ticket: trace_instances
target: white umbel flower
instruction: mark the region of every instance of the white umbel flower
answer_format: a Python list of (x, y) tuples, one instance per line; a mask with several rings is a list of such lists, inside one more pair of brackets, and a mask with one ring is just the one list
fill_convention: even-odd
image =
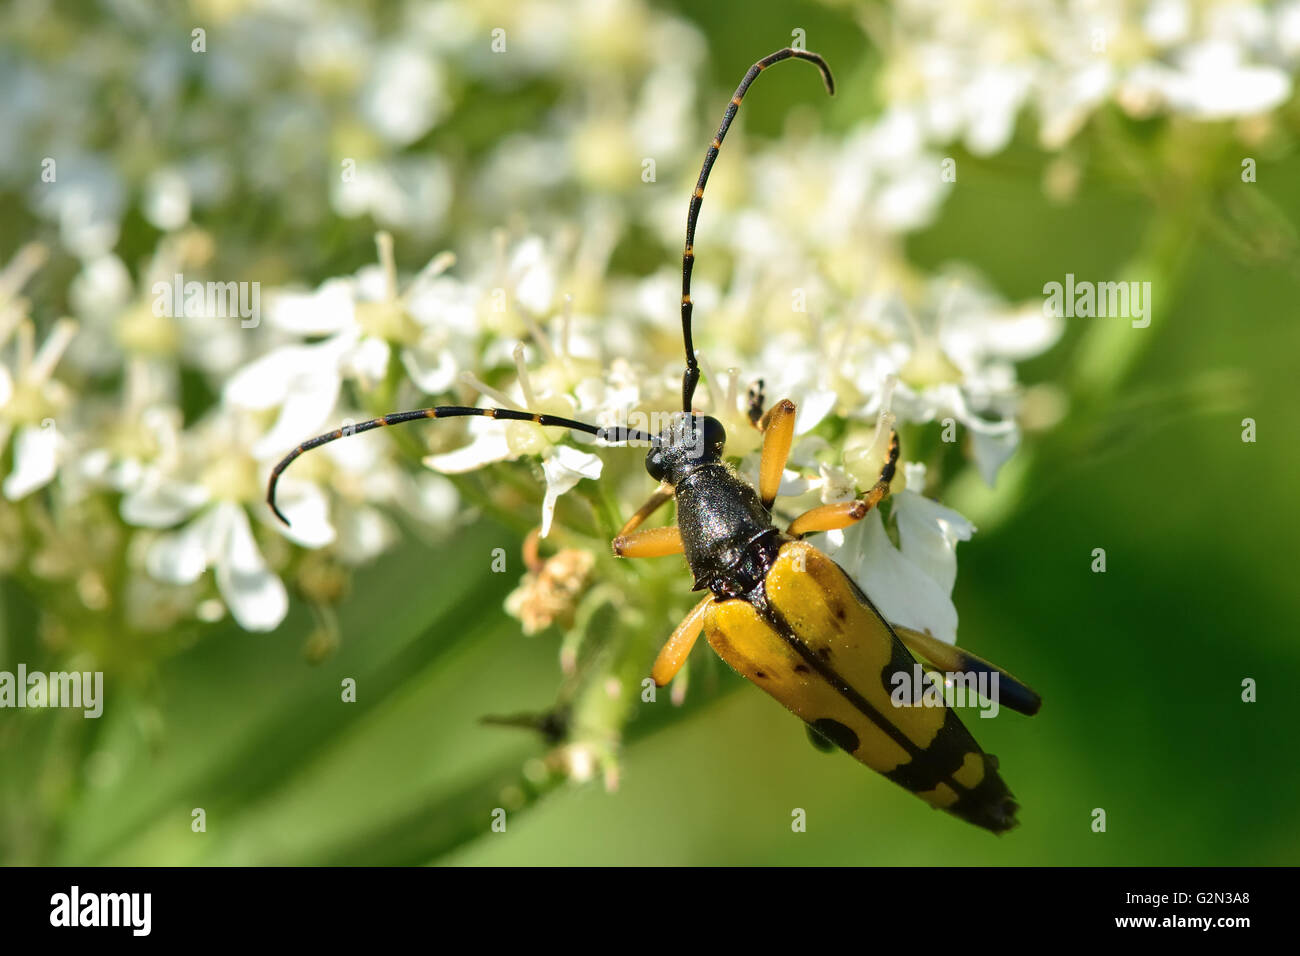
[(958, 513), (926, 498), (912, 488), (924, 488), (925, 465), (909, 464), (905, 468), (908, 487), (894, 495), (891, 518), (897, 528), (900, 545), (895, 547), (886, 531), (879, 509), (874, 511), (862, 521), (845, 530), (814, 536), (809, 540), (834, 559), (872, 599), (886, 619), (895, 624), (928, 633), (950, 644), (956, 642), (958, 615), (951, 596), (956, 574), (956, 544), (970, 539), (975, 527)]

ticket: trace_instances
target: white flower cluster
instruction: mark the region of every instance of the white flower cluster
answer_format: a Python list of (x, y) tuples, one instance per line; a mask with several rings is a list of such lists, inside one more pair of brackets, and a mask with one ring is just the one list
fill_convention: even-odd
[[(296, 547), (323, 551), (345, 566), (368, 560), (396, 541), (395, 510), (433, 530), (451, 528), (459, 503), (452, 485), (433, 471), (401, 466), (392, 446), (371, 440), (338, 443), (296, 466), (282, 486), (289, 530), (271, 521), (263, 499), (269, 461), (332, 419), (371, 417), (346, 402), (462, 391), (460, 374), (488, 374), (550, 303), (557, 279), (538, 239), (522, 242), (504, 262), (498, 237), (469, 225), (521, 215), (548, 229), (580, 221), (584, 231), (576, 247), (548, 251), (585, 269), (578, 289), (603, 282), (604, 260), (624, 218), (615, 207), (642, 184), (635, 173), (644, 154), (670, 165), (682, 152), (703, 45), (692, 28), (635, 0), (502, 4), (296, 0), (205, 5), (198, 15), (117, 4), (120, 29), (90, 29), (75, 10), (52, 13), (37, 3), (15, 6), (0, 27), (14, 54), (0, 58), (5, 139), (0, 148), (0, 192), (16, 197), (51, 241), (30, 244), (13, 256), (0, 281), (0, 456), (5, 497), (24, 506), (0, 507), (3, 564), (41, 582), (72, 582), (87, 605), (101, 610), (117, 598), (129, 627), (161, 631), (186, 618), (211, 620), (228, 610), (248, 630), (274, 629), (285, 616)], [(322, 234), (342, 226), (363, 242), (373, 233), (366, 220), (401, 233), (408, 245), (455, 233), (483, 266), (466, 280), (443, 275), (454, 257), (440, 255), (398, 295), (392, 239), (380, 234), (380, 266), (308, 287), (292, 277), (321, 270)], [(160, 309), (192, 280), (224, 283), (267, 285), (266, 309), (243, 321), (209, 311)], [(597, 460), (564, 444), (547, 457), (557, 487), (599, 473)], [(113, 496), (123, 531), (103, 553), (75, 548), (91, 534), (72, 517), (105, 528), (104, 495)], [(76, 266), (70, 282), (23, 298), (53, 248)], [(625, 180), (617, 170), (593, 182), (590, 157), (633, 157)], [(137, 212), (136, 234), (162, 234), (145, 262), (126, 225)], [(565, 206), (581, 185), (607, 200), (574, 210)], [(32, 316), (63, 313), (40, 342)], [(519, 96), (536, 96), (536, 109), (519, 109)]]
[[(626, 515), (651, 489), (634, 456), (555, 429), (481, 419), (340, 440), (297, 460), (280, 485), (288, 529), (273, 521), (262, 497), (272, 464), (300, 442), (325, 429), (418, 405), (482, 402), (612, 424), (674, 408), (682, 369), (676, 253), (649, 275), (623, 264), (615, 249), (633, 232), (680, 250), (686, 199), (713, 115), (697, 117), (696, 76), (704, 45), (694, 29), (635, 0), (404, 3), (385, 32), (344, 4), (229, 4), (199, 52), (143, 21), (133, 40), (64, 37), (63, 56), (0, 65), (7, 96), (0, 119), (15, 135), (0, 152), (0, 186), (30, 194), (32, 214), (52, 222), (75, 273), (62, 294), (36, 293), (46, 247), (24, 246), (0, 273), (0, 454), (5, 468), (0, 523), (5, 568), (70, 583), (89, 611), (119, 602), (129, 625), (148, 630), (230, 614), (247, 630), (275, 629), (289, 609), (288, 583), (313, 554), (343, 569), (371, 559), (398, 539), (397, 513), (427, 528), (450, 529), (460, 508), (452, 478), (494, 462), (528, 460), (545, 483), (538, 523), (550, 533), (560, 495), (624, 462), (612, 492)], [(1294, 4), (1267, 11), (1235, 4), (1029, 4), (1035, 15), (989, 16), (985, 5), (909, 1), (896, 6), (884, 67), (887, 107), (838, 136), (799, 128), (765, 146), (745, 141), (742, 119), (727, 142), (697, 236), (696, 340), (705, 374), (697, 402), (727, 425), (730, 454), (753, 473), (761, 437), (745, 416), (748, 387), (761, 378), (769, 401), (789, 397), (799, 405), (798, 439), (782, 489), (797, 505), (846, 499), (872, 486), (882, 462), (882, 417), (905, 429), (950, 420), (965, 431), (974, 466), (990, 484), (1019, 441), (1017, 362), (1051, 347), (1062, 321), (1004, 300), (961, 268), (926, 276), (907, 263), (902, 237), (932, 221), (947, 192), (936, 147), (958, 136), (982, 153), (1005, 145), (1022, 104), (1037, 103), (1045, 145), (1063, 143), (1105, 97), (1136, 113), (1170, 109), (1198, 119), (1268, 110), (1288, 96), (1296, 46)], [(955, 546), (974, 530), (962, 517), (924, 497), (925, 469), (910, 464), (889, 515), (898, 545), (879, 516), (821, 541), (898, 622), (955, 640)], [(259, 321), (159, 310), (157, 289), (178, 276), (269, 278)], [(136, 266), (121, 240), (128, 209), (161, 235), (151, 257)], [(370, 236), (362, 216), (378, 225), (376, 264), (362, 266), (354, 238), (341, 251), (316, 233)], [(55, 179), (30, 186), (41, 159), (13, 143), (39, 142), (58, 167)], [(453, 247), (402, 275), (397, 252), (440, 245)], [(16, 15), (8, 29), (30, 37), (71, 27)], [(348, 263), (330, 279), (301, 250)], [(70, 312), (37, 335), (31, 312), (57, 314)], [(199, 88), (205, 108), (188, 106), (188, 88)]]
[(1032, 108), (1041, 146), (1055, 150), (1072, 140), (1099, 106), (1111, 101), (1135, 119), (1171, 113), (1205, 122), (1266, 114), (1289, 99), (1300, 54), (1300, 2), (1259, 4), (1222, 0), (1024, 0), (1011, 4), (982, 0), (954, 3), (943, 0), (900, 0), (884, 16), (865, 8), (861, 17), (867, 32), (889, 50), (883, 81), (890, 110), (931, 142), (961, 141), (975, 155), (995, 154), (1008, 144), (1022, 109)]

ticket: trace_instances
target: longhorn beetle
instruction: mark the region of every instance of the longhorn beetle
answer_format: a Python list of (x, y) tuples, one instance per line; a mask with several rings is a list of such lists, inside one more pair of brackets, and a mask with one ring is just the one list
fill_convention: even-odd
[[(858, 586), (833, 560), (802, 539), (810, 533), (845, 528), (861, 520), (888, 495), (899, 455), (898, 436), (891, 431), (888, 455), (876, 483), (862, 498), (811, 508), (782, 530), (775, 526), (771, 512), (793, 439), (796, 407), (787, 399), (762, 412), (760, 398), (751, 403), (751, 420), (763, 433), (758, 488), (750, 487), (723, 459), (726, 434), (720, 421), (691, 410), (700, 370), (693, 348), (690, 289), (696, 225), (706, 184), (724, 138), (750, 85), (761, 72), (783, 59), (801, 59), (817, 66), (829, 94), (834, 92), (832, 73), (821, 55), (783, 48), (752, 65), (736, 90), (708, 149), (689, 206), (683, 260), (681, 314), (686, 363), (681, 410), (658, 436), (623, 427), (600, 427), (557, 416), (502, 408), (442, 406), (395, 413), (321, 435), (300, 444), (271, 470), (266, 501), (280, 520), (289, 523), (275, 503), (276, 483), (286, 467), (304, 452), (352, 433), (424, 419), (477, 416), (571, 429), (611, 443), (649, 445), (645, 469), (661, 485), (623, 527), (611, 546), (618, 557), (637, 558), (683, 554), (694, 577), (694, 589), (708, 592), (672, 633), (653, 664), (651, 675), (660, 687), (674, 679), (701, 632), (724, 661), (804, 720), (815, 740), (833, 743), (935, 807), (996, 833), (1013, 827), (1018, 807), (996, 768), (947, 704), (896, 706), (890, 696), (900, 677), (920, 673), (912, 651), (938, 670), (997, 676), (1003, 704), (1030, 716), (1038, 710), (1040, 697), (1000, 668), (925, 634), (891, 625)], [(677, 526), (637, 530), (648, 517), (673, 498), (677, 506)]]

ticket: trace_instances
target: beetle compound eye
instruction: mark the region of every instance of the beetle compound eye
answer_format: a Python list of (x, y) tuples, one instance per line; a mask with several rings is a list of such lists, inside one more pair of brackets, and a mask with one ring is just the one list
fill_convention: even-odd
[(662, 452), (658, 449), (653, 449), (647, 454), (646, 463), (646, 469), (651, 478), (661, 482), (666, 480), (667, 468), (662, 456)]
[(706, 416), (695, 416), (684, 422), (680, 440), (685, 450), (686, 457), (693, 461), (713, 461), (721, 457), (726, 441), (726, 432), (721, 422), (715, 418)]
[(703, 442), (708, 458), (720, 458), (725, 447), (726, 437), (725, 428), (719, 420), (707, 416), (703, 421)]

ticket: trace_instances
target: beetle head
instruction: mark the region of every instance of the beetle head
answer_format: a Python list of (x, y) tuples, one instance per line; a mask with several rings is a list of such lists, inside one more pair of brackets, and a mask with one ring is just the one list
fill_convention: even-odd
[(647, 453), (646, 470), (655, 480), (675, 485), (691, 471), (702, 464), (715, 463), (721, 460), (726, 439), (725, 430), (721, 422), (714, 418), (697, 414), (677, 413), (659, 436), (657, 444)]

